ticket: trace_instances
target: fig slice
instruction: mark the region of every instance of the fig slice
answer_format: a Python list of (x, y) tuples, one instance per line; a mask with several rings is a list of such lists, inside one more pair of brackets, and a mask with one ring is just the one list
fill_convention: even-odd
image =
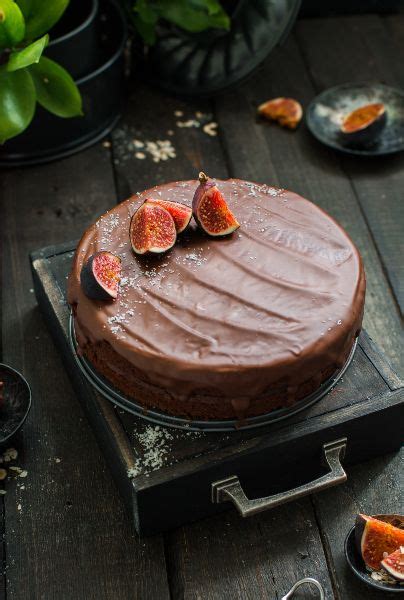
[(210, 179), (203, 172), (199, 172), (199, 179), (200, 183), (194, 194), (192, 209), (194, 217), (199, 226), (210, 236), (225, 236), (230, 234), (240, 227), (240, 225), (235, 217), (230, 210), (226, 202), (218, 188), (215, 181)]
[(192, 209), (189, 207), (181, 203), (172, 201), (151, 199), (147, 199), (147, 203), (152, 203), (160, 206), (164, 208), (169, 212), (172, 217), (174, 221), (177, 234), (182, 233), (186, 229), (189, 224), (192, 217)]
[(402, 546), (381, 561), (382, 567), (393, 577), (399, 581), (404, 581), (404, 546)]
[(281, 97), (280, 97), (266, 101), (258, 107), (258, 114), (268, 120), (277, 121), (282, 126), (291, 129), (296, 129), (302, 118), (303, 112), (301, 104), (297, 101), (291, 98)]
[(131, 219), (129, 232), (132, 249), (136, 254), (155, 253), (162, 253), (167, 251), (172, 248), (176, 240), (176, 229), (174, 219), (166, 209), (159, 205), (146, 200), (134, 214)]
[(372, 143), (376, 140), (385, 126), (387, 121), (387, 114), (384, 104), (380, 103), (374, 103), (359, 107), (345, 116), (343, 120), (340, 128), (343, 139), (347, 142), (359, 145)]
[(397, 527), (387, 522), (379, 520), (370, 516), (358, 514), (355, 525), (355, 533), (357, 546), (366, 565), (375, 570), (379, 570), (385, 551), (389, 554), (396, 550), (399, 546), (404, 546), (404, 530)]
[(101, 251), (89, 257), (82, 269), (80, 276), (82, 288), (87, 297), (96, 300), (109, 300), (117, 298), (121, 276), (121, 259), (117, 256), (109, 252)]

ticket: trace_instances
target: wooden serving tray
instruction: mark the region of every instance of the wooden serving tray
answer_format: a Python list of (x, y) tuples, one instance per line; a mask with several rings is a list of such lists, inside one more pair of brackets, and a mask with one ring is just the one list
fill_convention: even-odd
[[(402, 425), (404, 418), (404, 384), (364, 331), (361, 335), (353, 360), (343, 377), (322, 400), (288, 419), (252, 430), (221, 433), (188, 431), (157, 426), (118, 408), (94, 390), (77, 367), (68, 338), (69, 310), (66, 301), (66, 282), (71, 266), (75, 242), (43, 249), (30, 254), (36, 296), (70, 376), (72, 383), (83, 406), (124, 500), (133, 518), (135, 527), (140, 534), (151, 534), (228, 509), (231, 500), (245, 516), (293, 498), (342, 482), (345, 475), (338, 466), (344, 450), (343, 465), (353, 464), (399, 448), (402, 442)], [(321, 461), (324, 456), (336, 466), (336, 475), (332, 481)], [(270, 498), (248, 502), (263, 496)], [(293, 492), (284, 492), (297, 487)]]

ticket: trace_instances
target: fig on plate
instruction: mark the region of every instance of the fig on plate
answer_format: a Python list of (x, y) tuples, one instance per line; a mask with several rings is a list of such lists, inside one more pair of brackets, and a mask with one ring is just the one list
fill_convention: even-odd
[(355, 534), (357, 546), (366, 565), (375, 570), (379, 570), (385, 552), (389, 554), (393, 552), (401, 546), (404, 546), (404, 530), (397, 527), (387, 522), (379, 520), (370, 516), (358, 514), (355, 525)]
[(199, 185), (194, 194), (192, 209), (194, 217), (199, 226), (210, 236), (225, 236), (230, 234), (240, 227), (239, 223), (228, 207), (226, 202), (218, 188), (215, 181), (210, 179), (202, 172), (199, 175)]
[(303, 112), (301, 104), (297, 101), (291, 98), (279, 97), (262, 103), (258, 108), (258, 114), (266, 119), (278, 122), (281, 126), (292, 129), (296, 129), (302, 118)]
[(380, 103), (373, 103), (358, 108), (346, 115), (343, 120), (340, 128), (342, 139), (347, 143), (355, 145), (365, 145), (374, 142), (380, 134), (385, 126), (387, 121), (387, 114), (384, 104)]
[(175, 243), (177, 234), (174, 219), (166, 209), (159, 205), (146, 200), (134, 214), (131, 219), (129, 235), (133, 251), (137, 254), (154, 253), (162, 253), (167, 251), (172, 248)]
[(189, 207), (181, 203), (172, 201), (151, 199), (147, 199), (147, 202), (155, 204), (160, 206), (164, 208), (169, 212), (173, 219), (175, 224), (177, 234), (179, 234), (185, 230), (189, 224), (192, 217), (192, 209)]
[(392, 576), (399, 581), (404, 581), (404, 547), (402, 546), (381, 561), (382, 567)]
[(121, 259), (117, 256), (109, 252), (101, 251), (89, 257), (82, 269), (80, 277), (82, 288), (87, 297), (96, 300), (106, 300), (115, 299), (118, 294), (118, 290), (121, 277)]

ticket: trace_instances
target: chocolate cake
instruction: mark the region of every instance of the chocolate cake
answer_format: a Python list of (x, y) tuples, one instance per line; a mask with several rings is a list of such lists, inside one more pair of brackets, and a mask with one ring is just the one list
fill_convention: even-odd
[[(117, 388), (146, 408), (156, 408), (173, 415), (204, 419), (238, 419), (261, 414), (295, 403), (312, 392), (344, 365), (361, 327), (365, 294), (365, 277), (361, 257), (345, 231), (327, 214), (311, 202), (292, 192), (231, 178), (217, 184), (241, 227), (224, 238), (208, 237), (193, 221), (167, 253), (137, 256), (130, 247), (129, 228), (131, 217), (147, 198), (163, 199), (191, 205), (197, 181), (180, 181), (152, 188), (125, 201), (98, 219), (84, 234), (77, 248), (68, 287), (68, 299), (73, 311), (76, 336), (79, 349), (95, 368)], [(117, 298), (109, 301), (97, 301), (85, 296), (80, 281), (81, 268), (92, 254), (107, 251), (121, 257), (122, 277)]]

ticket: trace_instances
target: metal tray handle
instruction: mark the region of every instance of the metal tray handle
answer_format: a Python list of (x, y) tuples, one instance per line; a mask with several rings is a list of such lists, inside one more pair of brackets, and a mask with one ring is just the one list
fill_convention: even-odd
[(313, 481), (306, 483), (299, 487), (267, 497), (255, 499), (248, 499), (244, 492), (239, 480), (235, 475), (219, 481), (214, 482), (211, 487), (213, 503), (220, 503), (228, 501), (232, 502), (243, 517), (247, 517), (272, 508), (290, 501), (295, 500), (312, 493), (337, 485), (346, 481), (347, 476), (341, 464), (340, 460), (344, 457), (347, 442), (347, 438), (342, 438), (323, 445), (323, 460), (330, 469), (329, 473)]

